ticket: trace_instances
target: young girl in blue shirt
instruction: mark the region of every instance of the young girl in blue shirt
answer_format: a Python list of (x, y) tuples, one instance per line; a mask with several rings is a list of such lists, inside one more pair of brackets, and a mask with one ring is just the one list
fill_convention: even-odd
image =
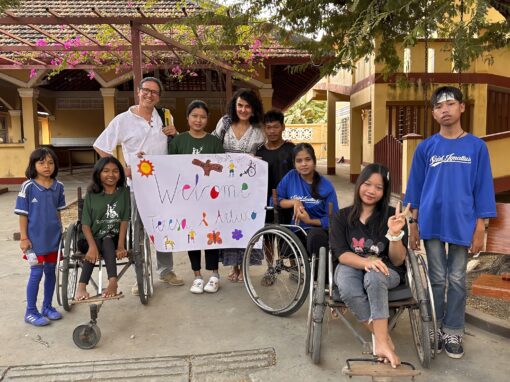
[[(27, 323), (37, 326), (44, 326), (49, 324), (51, 320), (61, 319), (62, 315), (51, 305), (56, 282), (55, 271), (58, 249), (61, 236), (61, 227), (60, 210), (65, 208), (64, 185), (56, 180), (58, 172), (58, 161), (54, 152), (47, 148), (38, 148), (31, 153), (25, 174), (28, 179), (23, 184), (16, 200), (15, 213), (19, 215), (20, 233), (20, 247), (24, 254), (30, 248), (37, 256), (38, 264), (30, 266), (30, 274), (27, 285), (27, 305), (24, 319)], [(36, 305), (39, 286), (43, 273), (45, 277), (44, 286), (44, 295), (41, 313), (39, 312)]]
[(329, 248), (328, 243), (329, 215), (328, 206), (331, 202), (335, 213), (338, 209), (338, 204), (336, 192), (331, 182), (315, 170), (317, 161), (313, 147), (307, 143), (300, 143), (294, 148), (293, 155), (295, 168), (287, 173), (278, 185), (277, 192), (281, 208), (293, 208), (292, 224), (298, 225), (307, 231), (306, 245), (309, 254), (318, 254), (321, 247)]

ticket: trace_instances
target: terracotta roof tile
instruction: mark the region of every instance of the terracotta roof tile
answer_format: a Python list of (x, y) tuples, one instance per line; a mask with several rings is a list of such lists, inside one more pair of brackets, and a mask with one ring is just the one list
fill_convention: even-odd
[[(170, 17), (184, 17), (183, 12), (176, 5), (183, 1), (157, 1), (150, 7), (145, 7), (148, 1), (110, 0), (22, 0), (20, 5), (17, 9), (13, 10), (13, 14), (20, 16), (48, 16), (47, 8), (57, 11), (60, 16), (77, 16), (94, 15), (91, 8), (95, 7), (103, 16), (140, 16), (136, 8), (141, 7), (147, 16)], [(188, 14), (193, 14), (198, 7), (192, 2), (188, 0), (186, 10)]]

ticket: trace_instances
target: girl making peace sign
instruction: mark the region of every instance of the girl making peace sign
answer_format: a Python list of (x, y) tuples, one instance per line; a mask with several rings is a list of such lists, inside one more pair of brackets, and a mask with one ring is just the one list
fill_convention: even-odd
[(385, 166), (378, 164), (370, 164), (365, 168), (357, 179), (353, 205), (337, 212), (333, 217), (330, 232), (330, 243), (333, 256), (338, 257), (339, 263), (335, 271), (334, 279), (343, 301), (358, 320), (365, 324), (375, 337), (375, 349), (376, 355), (390, 362), (394, 368), (401, 363), (388, 332), (389, 309), (388, 304), (388, 290), (397, 286), (404, 281), (405, 273), (404, 261), (407, 253), (407, 233), (406, 216), (409, 212), (410, 205), (400, 213), (400, 202), (397, 208), (389, 207), (390, 191), (389, 171)]

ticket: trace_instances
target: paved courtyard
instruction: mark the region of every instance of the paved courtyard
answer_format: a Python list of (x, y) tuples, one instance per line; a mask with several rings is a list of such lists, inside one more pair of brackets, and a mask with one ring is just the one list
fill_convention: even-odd
[[(335, 381), (348, 380), (340, 374), (346, 358), (361, 356), (361, 348), (358, 343), (339, 321), (328, 319), (323, 329), (322, 364), (315, 366), (305, 353), (304, 345), (306, 332), (306, 305), (291, 317), (279, 318), (265, 314), (252, 303), (241, 283), (231, 283), (225, 279), (229, 269), (221, 269), (222, 282), (220, 291), (213, 295), (193, 295), (188, 291), (192, 278), (188, 257), (183, 253), (175, 253), (176, 271), (185, 279), (186, 286), (173, 287), (155, 281), (155, 295), (146, 306), (141, 305), (139, 299), (129, 294), (135, 275), (130, 270), (119, 283), (126, 298), (105, 303), (100, 311), (98, 323), (103, 336), (97, 347), (91, 350), (81, 350), (74, 345), (72, 338), (73, 328), (88, 321), (89, 313), (86, 305), (78, 305), (60, 321), (43, 328), (35, 328), (24, 323), (25, 293), (28, 266), (20, 257), (19, 243), (12, 240), (12, 233), (18, 230), (17, 218), (13, 213), (16, 191), (0, 195), (0, 245), (2, 249), (2, 266), (0, 270), (0, 305), (2, 309), (0, 332), (0, 380), (10, 381), (93, 380), (115, 379), (185, 381)], [(439, 355), (429, 370), (424, 370), (418, 381), (508, 381), (509, 340), (468, 325), (465, 338), (466, 356), (460, 360), (451, 360), (444, 354)], [(393, 340), (402, 359), (419, 366), (412, 339), (407, 314), (399, 322), (393, 334)], [(346, 182), (347, 166), (341, 166), (339, 175), (332, 178), (337, 188), (341, 206), (346, 206), (352, 197), (352, 186)], [(75, 198), (75, 188), (81, 181), (80, 176), (64, 177), (68, 203)]]

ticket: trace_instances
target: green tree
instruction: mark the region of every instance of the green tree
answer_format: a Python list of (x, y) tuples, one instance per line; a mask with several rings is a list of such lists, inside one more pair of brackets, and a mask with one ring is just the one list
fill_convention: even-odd
[[(420, 38), (435, 36), (445, 39), (445, 50), (450, 51), (455, 70), (466, 70), (474, 59), (480, 57), (490, 62), (492, 59), (491, 52), (499, 48), (508, 47), (510, 40), (510, 4), (505, 0), (335, 0), (253, 0), (243, 1), (235, 0), (232, 10), (246, 18), (249, 13), (253, 20), (266, 16), (267, 23), (263, 24), (265, 29), (271, 28), (271, 32), (280, 36), (281, 40), (292, 42), (295, 46), (306, 49), (313, 54), (315, 63), (321, 62), (323, 74), (330, 74), (342, 68), (349, 69), (359, 60), (374, 54), (376, 62), (383, 63), (387, 74), (397, 72), (400, 65), (400, 61), (396, 49), (397, 44), (402, 44), (406, 47), (415, 45)], [(490, 22), (487, 17), (491, 6), (503, 14), (504, 20), (499, 22)], [(308, 39), (296, 39), (296, 35), (308, 36)], [(376, 46), (376, 41), (380, 41), (379, 49)]]
[(299, 124), (322, 123), (326, 122), (326, 117), (327, 109), (325, 101), (309, 101), (308, 103), (304, 97), (297, 101), (294, 105), (287, 110), (285, 114), (285, 124)]
[(7, 9), (11, 8), (10, 9), (14, 8), (19, 5), (19, 0), (0, 0), (0, 11)]

